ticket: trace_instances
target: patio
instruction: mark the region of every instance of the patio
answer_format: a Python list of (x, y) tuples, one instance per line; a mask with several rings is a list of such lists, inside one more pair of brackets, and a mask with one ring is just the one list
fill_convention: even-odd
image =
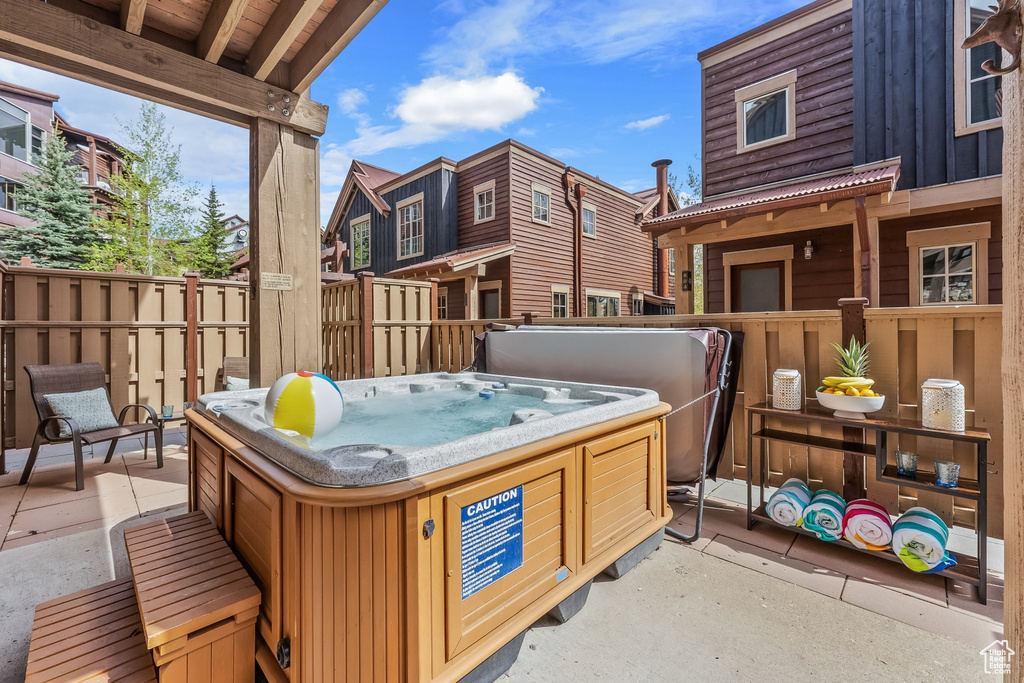
[[(939, 577), (914, 575), (898, 565), (774, 528), (745, 529), (743, 504), (745, 489), (734, 481), (710, 486), (702, 539), (690, 547), (666, 540), (659, 551), (618, 582), (599, 576), (585, 609), (568, 623), (559, 627), (547, 616), (529, 631), (519, 660), (505, 677), (512, 680), (689, 680), (688, 670), (703, 680), (816, 680), (824, 667), (843, 666), (845, 680), (885, 680), (894, 677), (893, 667), (912, 663), (915, 680), (962, 681), (985, 678), (980, 650), (1003, 634), (1002, 541), (990, 541), (991, 571), (988, 606), (978, 605), (968, 588)], [(103, 465), (103, 452), (86, 455), (86, 487), (74, 492), (73, 464), (65, 446), (45, 447), (27, 488), (16, 485), (27, 452), (9, 452), (9, 473), (0, 477), (0, 523), (4, 531), (0, 554), (0, 569), (5, 577), (3, 626), (0, 630), (0, 683), (23, 678), (33, 611), (37, 603), (128, 574), (123, 531), (127, 527), (186, 511), (187, 471), (184, 431), (179, 428), (166, 433), (165, 468), (157, 471), (154, 459), (143, 460), (140, 441), (123, 441), (110, 465)], [(691, 504), (675, 501), (673, 527), (692, 534), (695, 512)], [(950, 546), (954, 552), (970, 552), (975, 540), (971, 532), (956, 526)], [(678, 660), (647, 654), (680, 652)]]

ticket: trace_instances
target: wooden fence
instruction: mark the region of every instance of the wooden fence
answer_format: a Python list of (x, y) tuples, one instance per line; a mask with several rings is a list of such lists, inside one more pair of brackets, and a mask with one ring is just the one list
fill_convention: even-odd
[(323, 352), (323, 373), (336, 380), (411, 374), (429, 372), (431, 367), (431, 322), (436, 310), (436, 283), (379, 278), (365, 273), (355, 280), (325, 286), (322, 290)]
[[(955, 378), (965, 385), (967, 425), (989, 430), (993, 436), (989, 449), (989, 534), (1003, 537), (1002, 437), (1002, 409), (1000, 375), (1001, 306), (865, 309), (864, 320), (867, 340), (871, 342), (872, 376), (887, 400), (879, 415), (919, 419), (920, 384), (930, 377)], [(841, 341), (842, 316), (838, 310), (745, 314), (557, 319), (534, 319), (534, 324), (621, 327), (686, 327), (713, 326), (745, 333), (742, 363), (735, 377), (738, 393), (727, 449), (718, 470), (719, 477), (745, 479), (748, 461), (745, 406), (771, 400), (771, 377), (777, 367), (798, 368), (805, 379), (804, 393), (813, 401), (818, 378), (833, 373), (835, 352), (830, 343)], [(843, 456), (834, 452), (769, 441), (769, 484), (778, 485), (793, 475), (818, 486), (843, 491)], [(959, 525), (974, 527), (976, 509), (973, 501), (957, 499), (874, 480), (870, 463), (865, 482), (868, 497), (895, 511), (921, 504)], [(433, 371), (459, 371), (472, 363), (472, 337), (485, 329), (486, 321), (436, 321), (434, 325)], [(911, 439), (903, 436), (890, 447), (920, 452), (920, 468), (930, 469), (934, 459), (953, 459), (961, 464), (963, 477), (977, 477), (973, 450), (938, 439)], [(841, 431), (793, 421), (786, 424), (786, 429), (809, 429), (822, 436), (842, 438)], [(522, 325), (522, 319), (497, 321)]]
[[(189, 355), (194, 348), (197, 394), (215, 390), (216, 375), (224, 356), (246, 356), (248, 347), (248, 283), (192, 278), (174, 278), (25, 267), (0, 267), (3, 287), (0, 296), (0, 353), (3, 384), (0, 393), (0, 411), (4, 449), (30, 447), (38, 420), (31, 398), (27, 374), (22, 369), (25, 364), (52, 364), (97, 361), (105, 368), (115, 409), (130, 403), (144, 403), (156, 407), (171, 403), (180, 409), (187, 396)], [(195, 329), (195, 342), (189, 343), (190, 329)], [(0, 472), (4, 464), (0, 456)]]

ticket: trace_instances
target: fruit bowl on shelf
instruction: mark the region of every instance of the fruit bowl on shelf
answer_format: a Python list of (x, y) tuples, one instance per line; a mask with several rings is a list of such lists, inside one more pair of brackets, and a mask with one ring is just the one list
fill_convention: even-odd
[(871, 396), (855, 396), (834, 394), (817, 391), (816, 395), (818, 401), (821, 406), (835, 411), (834, 416), (838, 418), (862, 420), (867, 418), (865, 414), (880, 410), (884, 403), (885, 397), (881, 395)]

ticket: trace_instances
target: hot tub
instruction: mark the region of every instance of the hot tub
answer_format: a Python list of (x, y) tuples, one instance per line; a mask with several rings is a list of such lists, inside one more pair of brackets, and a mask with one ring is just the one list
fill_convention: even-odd
[(665, 488), (663, 416), (670, 408), (649, 390), (479, 374), (440, 374), (338, 382), (347, 405), (340, 429), (318, 442), (270, 428), (261, 417), (266, 389), (205, 395), (189, 417), (190, 506), (210, 515), (262, 589), (260, 666), (293, 681), (458, 681), (620, 557), (659, 532), (670, 517)]

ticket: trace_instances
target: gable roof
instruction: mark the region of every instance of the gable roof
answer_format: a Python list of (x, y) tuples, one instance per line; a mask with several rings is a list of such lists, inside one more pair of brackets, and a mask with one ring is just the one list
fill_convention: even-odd
[[(660, 198), (656, 187), (648, 189), (633, 194), (643, 202), (642, 206), (636, 210), (636, 215), (642, 219), (646, 219), (648, 216), (658, 204)], [(672, 186), (668, 187), (669, 197), (669, 213), (680, 210), (682, 206)]]
[(398, 173), (364, 162), (353, 160), (326, 226), (325, 234), (340, 234), (340, 228), (339, 223), (346, 214), (355, 198), (356, 191), (360, 191), (367, 196), (376, 209), (386, 216), (390, 215), (390, 207), (376, 190), (378, 188), (399, 177)]

